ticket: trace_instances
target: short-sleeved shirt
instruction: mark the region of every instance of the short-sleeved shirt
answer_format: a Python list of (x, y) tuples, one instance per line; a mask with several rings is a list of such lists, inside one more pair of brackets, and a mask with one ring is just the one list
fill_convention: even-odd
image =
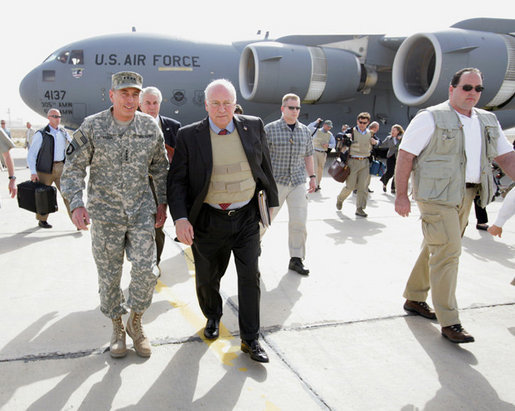
[[(467, 159), (466, 170), (466, 182), (477, 183), (480, 181), (481, 132), (479, 118), (473, 109), (471, 117), (466, 116), (456, 112), (463, 127), (465, 139), (465, 151)], [(413, 119), (407, 128), (403, 136), (399, 149), (406, 151), (414, 155), (418, 156), (428, 144), (435, 130), (435, 125), (433, 115), (428, 111), (420, 111)], [(514, 150), (499, 125), (499, 133), (500, 137), (497, 140), (497, 151), (498, 155), (502, 155)]]
[(277, 184), (297, 186), (305, 183), (306, 178), (305, 157), (313, 156), (313, 146), (310, 132), (305, 125), (297, 121), (293, 131), (283, 118), (265, 125), (265, 130), (270, 154), (274, 178)]
[(14, 145), (14, 144), (7, 134), (4, 130), (0, 128), (0, 153), (4, 153), (8, 151), (15, 146)]

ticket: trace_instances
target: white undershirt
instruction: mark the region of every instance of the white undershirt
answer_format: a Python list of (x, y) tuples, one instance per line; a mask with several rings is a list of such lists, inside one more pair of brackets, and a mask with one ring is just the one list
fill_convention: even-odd
[[(465, 139), (465, 152), (467, 160), (466, 165), (466, 182), (475, 183), (480, 183), (481, 134), (480, 123), (477, 114), (473, 111), (472, 116), (469, 117), (456, 112), (463, 127)], [(412, 120), (403, 136), (399, 149), (403, 150), (418, 156), (421, 152), (428, 144), (435, 130), (435, 125), (433, 115), (428, 111), (422, 111)], [(512, 151), (513, 149), (499, 125), (500, 136), (497, 140), (497, 151), (499, 156)]]

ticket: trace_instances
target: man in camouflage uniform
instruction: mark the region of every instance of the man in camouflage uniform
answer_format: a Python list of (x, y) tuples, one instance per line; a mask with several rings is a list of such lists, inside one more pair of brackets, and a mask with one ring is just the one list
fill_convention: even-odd
[[(150, 343), (142, 331), (141, 316), (151, 303), (153, 291), (157, 280), (156, 253), (154, 237), (154, 227), (163, 225), (166, 218), (166, 179), (168, 164), (165, 151), (163, 134), (153, 119), (148, 115), (137, 111), (143, 78), (138, 74), (133, 72), (120, 72), (112, 75), (112, 87), (109, 93), (113, 106), (107, 110), (88, 117), (73, 135), (73, 140), (67, 151), (67, 158), (61, 182), (64, 196), (68, 199), (72, 213), (72, 220), (78, 229), (86, 230), (92, 216), (92, 249), (98, 272), (101, 311), (113, 321), (113, 334), (110, 346), (110, 354), (114, 357), (126, 356), (125, 331), (121, 317), (130, 307), (131, 311), (126, 330), (133, 340), (135, 349), (139, 356), (147, 357), (151, 355)], [(132, 265), (128, 299), (126, 304), (120, 285), (124, 252)], [(82, 196), (85, 185), (86, 169), (89, 165), (90, 169), (88, 188), (88, 210), (84, 206)], [(158, 204), (156, 217), (156, 206), (149, 183), (148, 174), (154, 177)]]

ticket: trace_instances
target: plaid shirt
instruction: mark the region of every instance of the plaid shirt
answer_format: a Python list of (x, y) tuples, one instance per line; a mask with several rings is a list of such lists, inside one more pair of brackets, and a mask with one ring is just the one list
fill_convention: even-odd
[(282, 118), (265, 126), (274, 177), (277, 184), (297, 186), (306, 182), (306, 171), (304, 158), (313, 155), (313, 146), (310, 132), (305, 125), (297, 121), (293, 133), (286, 122)]

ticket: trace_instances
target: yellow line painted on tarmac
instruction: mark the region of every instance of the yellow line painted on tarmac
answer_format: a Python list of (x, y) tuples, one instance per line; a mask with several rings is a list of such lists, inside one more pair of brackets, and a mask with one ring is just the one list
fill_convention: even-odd
[[(196, 329), (201, 329), (197, 334), (215, 353), (221, 360), (223, 364), (230, 366), (234, 366), (233, 360), (238, 357), (240, 349), (239, 345), (233, 345), (236, 341), (235, 337), (231, 334), (227, 328), (220, 321), (220, 335), (218, 339), (214, 340), (209, 340), (204, 337), (203, 332), (205, 324), (205, 318), (200, 316), (185, 303), (180, 300), (170, 287), (158, 280), (155, 288), (157, 292), (164, 296), (173, 307), (179, 309), (182, 316)], [(195, 271), (191, 247), (184, 250), (185, 260), (190, 274), (194, 275)], [(240, 371), (247, 371), (247, 368), (239, 368)]]
[(158, 71), (193, 71), (193, 69), (189, 67), (160, 67), (159, 66)]

